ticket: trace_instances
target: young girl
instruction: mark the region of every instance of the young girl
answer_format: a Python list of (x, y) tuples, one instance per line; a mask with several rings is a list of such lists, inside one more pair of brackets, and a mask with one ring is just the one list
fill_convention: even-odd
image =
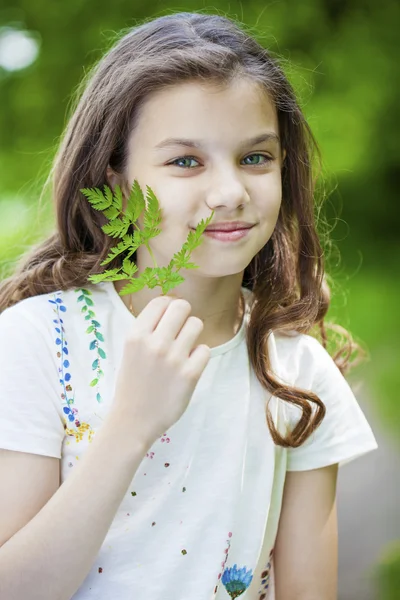
[[(12, 276), (2, 282), (0, 292), (0, 448), (1, 511), (0, 542), (0, 597), (9, 600), (159, 600), (264, 599), (270, 597), (273, 562), (276, 600), (336, 599), (337, 569), (336, 479), (338, 466), (377, 448), (376, 440), (344, 376), (346, 361), (336, 364), (326, 349), (324, 320), (329, 304), (322, 254), (313, 215), (312, 159), (316, 144), (289, 84), (277, 61), (235, 22), (222, 16), (180, 12), (149, 21), (125, 34), (95, 67), (68, 126), (52, 171), (58, 228), (51, 237), (32, 250)], [(105, 216), (91, 206), (81, 189), (121, 186), (125, 207), (134, 181), (153, 190), (162, 208), (161, 234), (150, 240), (151, 254), (141, 245), (133, 257), (140, 275), (147, 267), (166, 266), (201, 220), (213, 215), (210, 227), (190, 258), (199, 268), (179, 271), (186, 280), (168, 294), (147, 286), (133, 294), (120, 294), (128, 279), (90, 283), (89, 276), (121, 265), (123, 253), (106, 266), (100, 264), (119, 241), (104, 233)], [(320, 328), (322, 343), (311, 334)]]

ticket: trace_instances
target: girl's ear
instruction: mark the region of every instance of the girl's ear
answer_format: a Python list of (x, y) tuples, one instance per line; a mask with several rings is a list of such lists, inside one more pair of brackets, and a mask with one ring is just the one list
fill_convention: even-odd
[(117, 173), (109, 166), (107, 166), (106, 173), (106, 177), (108, 185), (110, 186), (112, 190), (114, 190), (116, 186), (117, 185), (118, 185), (122, 188), (122, 180), (121, 176)]
[(287, 154), (285, 149), (283, 149), (282, 154), (282, 165), (284, 162)]
[(116, 186), (119, 185), (121, 190), (125, 201), (129, 197), (130, 191), (128, 188), (126, 180), (122, 176), (121, 174), (117, 173), (108, 165), (106, 172), (106, 176), (107, 182), (110, 188), (114, 191)]

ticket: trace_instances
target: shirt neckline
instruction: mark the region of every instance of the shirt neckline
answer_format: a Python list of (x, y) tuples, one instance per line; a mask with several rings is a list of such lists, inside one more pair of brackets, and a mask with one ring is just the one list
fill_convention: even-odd
[[(245, 337), (246, 331), (246, 327), (250, 311), (250, 300), (252, 292), (248, 289), (242, 286), (241, 289), (243, 293), (245, 301), (245, 310), (240, 328), (232, 338), (223, 344), (210, 348), (210, 358), (226, 353), (238, 345)], [(96, 284), (104, 289), (109, 296), (117, 311), (127, 319), (136, 319), (135, 315), (133, 315), (123, 301), (117, 290), (116, 290), (112, 281), (103, 281)]]

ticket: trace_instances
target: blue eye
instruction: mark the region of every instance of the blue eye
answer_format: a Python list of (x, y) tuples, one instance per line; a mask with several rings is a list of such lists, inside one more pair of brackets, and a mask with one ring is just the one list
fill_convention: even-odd
[[(187, 160), (188, 161), (193, 160), (197, 160), (193, 157), (191, 156), (182, 156), (167, 164), (175, 166), (181, 166), (175, 163), (179, 163), (178, 162)], [(189, 168), (186, 166), (184, 166), (184, 168)]]
[[(273, 161), (274, 159), (271, 157), (267, 155), (259, 153), (256, 153), (249, 155), (243, 160), (245, 160), (250, 157), (256, 157), (254, 156), (262, 157), (266, 160), (264, 162), (252, 163), (247, 163), (247, 165), (254, 166), (264, 166)], [(179, 157), (173, 161), (167, 164), (169, 165), (178, 166), (182, 166), (177, 164), (178, 162), (186, 160), (189, 161), (193, 160), (197, 162), (197, 160), (194, 156), (184, 155), (186, 156)], [(191, 167), (185, 166), (182, 167), (186, 169)]]
[(256, 166), (260, 165), (264, 165), (267, 164), (273, 160), (273, 158), (268, 156), (264, 154), (256, 153), (249, 155), (243, 160), (245, 160), (250, 157), (256, 157), (254, 156), (266, 158), (265, 159), (265, 162), (259, 163), (246, 163), (248, 164), (252, 164)]

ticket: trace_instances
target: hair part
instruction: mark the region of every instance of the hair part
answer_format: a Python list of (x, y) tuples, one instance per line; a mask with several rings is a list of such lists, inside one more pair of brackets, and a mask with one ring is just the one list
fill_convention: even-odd
[[(247, 78), (260, 86), (276, 106), (281, 146), (287, 153), (282, 168), (282, 203), (276, 227), (270, 239), (245, 269), (243, 284), (253, 291), (255, 299), (246, 337), (250, 360), (257, 377), (265, 389), (278, 398), (301, 409), (302, 415), (294, 429), (283, 436), (277, 431), (267, 404), (266, 418), (274, 443), (286, 447), (299, 447), (322, 422), (326, 411), (323, 403), (313, 392), (284, 385), (278, 381), (271, 368), (267, 344), (271, 331), (309, 333), (317, 328), (323, 347), (327, 346), (325, 317), (330, 303), (329, 289), (325, 276), (324, 259), (314, 216), (316, 196), (312, 169), (315, 159), (321, 164), (320, 151), (296, 99), (294, 91), (277, 60), (237, 23), (224, 16), (182, 12), (153, 19), (126, 32), (90, 72), (78, 89), (78, 97), (50, 173), (56, 218), (56, 230), (22, 257), (12, 275), (0, 283), (0, 311), (30, 296), (87, 285), (89, 276), (121, 265), (124, 255), (117, 257), (106, 267), (100, 265), (117, 242), (100, 229), (106, 222), (104, 215), (93, 209), (81, 192), (82, 188), (102, 187), (107, 184), (107, 168), (122, 174), (126, 167), (128, 138), (140, 118), (141, 108), (152, 93), (182, 82), (197, 81), (224, 87), (238, 77)], [(350, 356), (361, 350), (346, 330), (341, 329), (344, 339), (334, 359), (342, 373), (348, 371)]]

